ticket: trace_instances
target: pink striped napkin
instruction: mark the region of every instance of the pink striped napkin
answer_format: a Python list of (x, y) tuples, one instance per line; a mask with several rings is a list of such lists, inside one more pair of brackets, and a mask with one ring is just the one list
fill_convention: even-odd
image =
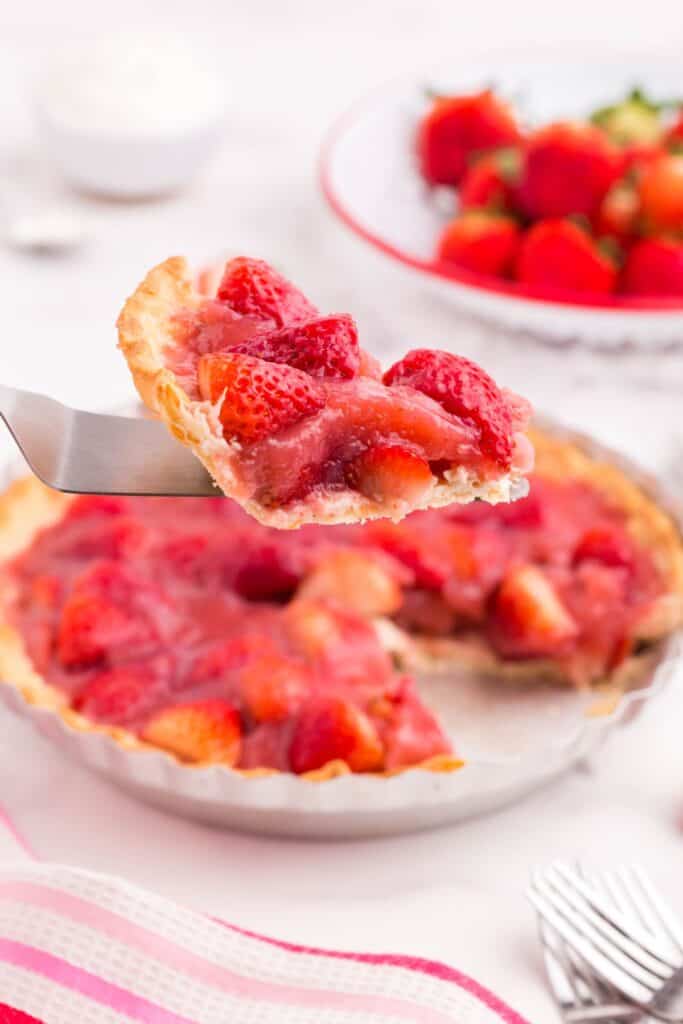
[(6, 814), (0, 811), (0, 1024), (125, 1024), (334, 1024), (526, 1024), (520, 1017), (473, 981), (445, 965), (409, 957), (339, 953), (295, 946), (255, 935), (191, 911), (114, 877), (36, 860)]

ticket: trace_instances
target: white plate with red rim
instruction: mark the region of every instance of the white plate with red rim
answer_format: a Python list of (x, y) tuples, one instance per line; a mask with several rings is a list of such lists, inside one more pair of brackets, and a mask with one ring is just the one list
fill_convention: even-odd
[(514, 282), (485, 277), (436, 262), (434, 254), (439, 233), (456, 209), (457, 201), (452, 190), (430, 190), (421, 179), (414, 156), (414, 137), (418, 120), (429, 104), (428, 91), (447, 93), (472, 92), (491, 86), (514, 104), (524, 124), (531, 125), (584, 117), (597, 108), (617, 101), (638, 85), (655, 99), (683, 98), (683, 72), (678, 61), (646, 59), (613, 61), (601, 57), (579, 62), (560, 58), (544, 61), (534, 58), (496, 59), (495, 64), (454, 64), (391, 83), (356, 103), (333, 127), (322, 149), (320, 171), (322, 191), (334, 212), (362, 240), (450, 302), (469, 313), (559, 342), (579, 341), (600, 346), (645, 345), (673, 345), (683, 343), (683, 299), (612, 295), (596, 297), (572, 294), (549, 297), (547, 292)]

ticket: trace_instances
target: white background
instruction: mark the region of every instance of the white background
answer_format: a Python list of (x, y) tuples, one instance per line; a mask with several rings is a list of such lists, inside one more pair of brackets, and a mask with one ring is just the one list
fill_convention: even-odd
[[(93, 409), (126, 402), (132, 390), (114, 342), (113, 322), (123, 299), (149, 265), (173, 252), (185, 252), (195, 263), (239, 250), (278, 261), (323, 307), (356, 313), (367, 345), (382, 353), (416, 344), (450, 346), (479, 358), (504, 382), (523, 390), (541, 407), (595, 432), (671, 476), (677, 449), (683, 362), (679, 354), (601, 356), (572, 349), (561, 351), (462, 321), (401, 280), (332, 222), (316, 192), (317, 147), (332, 119), (360, 93), (394, 75), (481, 54), (482, 70), (495, 79), (495, 55), (513, 50), (572, 53), (579, 64), (586, 53), (680, 53), (683, 42), (683, 10), (676, 0), (635, 5), (578, 0), (570, 4), (446, 0), (345, 2), (261, 0), (192, 3), (64, 0), (58, 4), (33, 1), (0, 8), (0, 196), (11, 212), (32, 209), (63, 191), (35, 149), (29, 103), (30, 86), (51, 52), (101, 31), (179, 30), (219, 58), (232, 100), (226, 143), (220, 157), (188, 192), (172, 201), (129, 205), (70, 198), (90, 222), (91, 242), (82, 252), (62, 261), (36, 260), (0, 247), (0, 380), (44, 391)], [(683, 908), (679, 878), (683, 840), (678, 827), (683, 801), (682, 695), (674, 689), (612, 743), (587, 774), (581, 771), (500, 815), (441, 832), (385, 841), (327, 845), (274, 841), (217, 833), (146, 810), (61, 759), (19, 723), (1, 715), (0, 794), (43, 856), (119, 872), (237, 923), (295, 941), (346, 948), (408, 952), (440, 958), (471, 974), (539, 1024), (553, 1020), (536, 950), (533, 921), (522, 894), (529, 867), (554, 855), (581, 855), (605, 863), (635, 856), (648, 863)]]

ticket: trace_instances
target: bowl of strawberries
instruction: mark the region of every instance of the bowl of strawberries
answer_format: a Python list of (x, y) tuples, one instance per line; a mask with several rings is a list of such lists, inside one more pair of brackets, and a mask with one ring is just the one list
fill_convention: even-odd
[(335, 127), (324, 148), (321, 170), (322, 188), (332, 208), (359, 237), (469, 311), (557, 341), (580, 340), (602, 345), (678, 343), (683, 336), (683, 75), (667, 61), (610, 63), (601, 59), (574, 64), (563, 60), (499, 62), (486, 82), (480, 65), (395, 83), (357, 105)]

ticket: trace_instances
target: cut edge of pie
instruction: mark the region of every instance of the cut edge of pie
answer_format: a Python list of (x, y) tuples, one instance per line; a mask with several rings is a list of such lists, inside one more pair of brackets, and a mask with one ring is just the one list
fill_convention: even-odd
[(388, 517), (398, 520), (413, 510), (439, 507), (481, 499), (489, 503), (508, 502), (527, 494), (528, 484), (524, 475), (513, 470), (489, 480), (480, 480), (473, 471), (462, 466), (446, 471), (443, 477), (436, 479), (419, 503), (396, 499), (377, 501), (351, 490), (329, 491), (289, 503), (286, 508), (269, 508), (257, 501), (240, 497), (234, 462), (240, 450), (239, 442), (225, 439), (219, 416), (220, 405), (192, 399), (180, 385), (176, 376), (165, 363), (164, 352), (178, 343), (172, 329), (173, 317), (178, 311), (197, 309), (206, 297), (196, 290), (186, 260), (181, 257), (171, 257), (150, 271), (125, 304), (118, 319), (119, 346), (125, 357), (138, 392), (145, 405), (162, 419), (175, 438), (191, 449), (204, 465), (220, 490), (240, 503), (248, 513), (265, 525), (281, 529), (292, 529), (311, 522), (323, 524), (350, 523)]
[[(553, 479), (572, 479), (586, 482), (625, 513), (627, 532), (650, 552), (666, 584), (666, 590), (657, 600), (648, 616), (640, 622), (634, 638), (651, 645), (629, 657), (592, 689), (606, 689), (619, 697), (641, 679), (657, 656), (656, 644), (683, 627), (683, 538), (675, 519), (650, 496), (646, 487), (640, 485), (624, 470), (609, 460), (599, 446), (585, 436), (533, 427), (528, 432), (536, 453), (536, 474)], [(533, 659), (507, 660), (497, 655), (483, 637), (453, 638), (409, 634), (388, 621), (381, 624), (385, 645), (402, 658), (407, 671), (446, 673), (456, 668), (481, 674), (512, 683), (537, 681), (570, 685), (560, 666), (551, 659)], [(657, 489), (653, 480), (651, 490)]]
[[(5, 612), (12, 599), (11, 583), (5, 575), (0, 582), (0, 685), (10, 686), (17, 691), (28, 705), (54, 713), (72, 732), (100, 734), (107, 737), (127, 752), (155, 752), (190, 770), (218, 767), (243, 778), (259, 778), (284, 774), (276, 769), (266, 768), (238, 769), (216, 761), (183, 761), (171, 752), (144, 741), (131, 731), (124, 728), (93, 721), (69, 706), (66, 694), (48, 682), (34, 667), (27, 653), (22, 636), (7, 620)], [(57, 522), (74, 497), (51, 490), (34, 477), (26, 477), (13, 482), (0, 497), (0, 563), (13, 558), (29, 545), (37, 532)], [(439, 773), (452, 773), (463, 767), (465, 762), (454, 754), (438, 754), (423, 761), (388, 771), (374, 772), (363, 777), (386, 778), (417, 770)], [(348, 763), (342, 760), (333, 760), (314, 770), (299, 774), (291, 773), (292, 777), (310, 782), (322, 782), (354, 773)]]

